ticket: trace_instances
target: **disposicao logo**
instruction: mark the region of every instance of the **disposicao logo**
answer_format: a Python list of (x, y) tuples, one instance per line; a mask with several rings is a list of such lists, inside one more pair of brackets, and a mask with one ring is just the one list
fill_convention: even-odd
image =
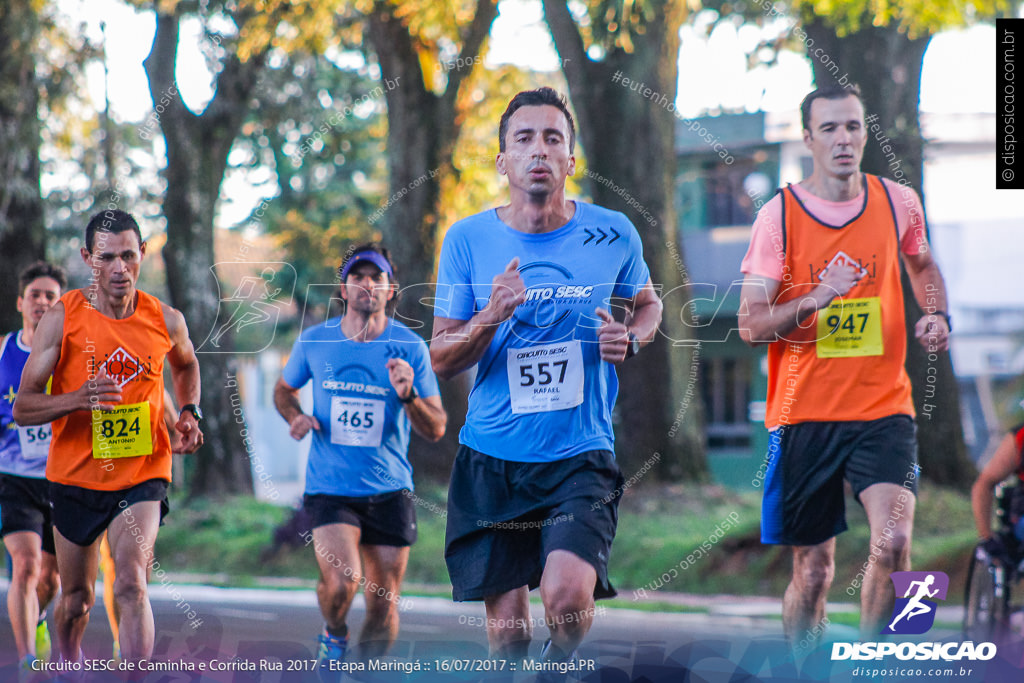
[(894, 634), (913, 635), (926, 633), (933, 625), (938, 604), (932, 599), (945, 600), (948, 591), (949, 579), (945, 573), (936, 571), (926, 572), (905, 571), (891, 573), (890, 576), (895, 588), (896, 601), (889, 624), (880, 633), (885, 634)]
[[(914, 635), (926, 633), (934, 624), (937, 607), (935, 600), (945, 600), (950, 582), (946, 573), (936, 571), (922, 572), (906, 571), (889, 574), (895, 589), (896, 603), (888, 624), (882, 629), (881, 634)], [(947, 642), (836, 642), (832, 645), (831, 660), (880, 660), (886, 657), (893, 656), (900, 660), (935, 661), (956, 661), (960, 660), (983, 661), (992, 659), (997, 653), (997, 646), (989, 641), (980, 643), (951, 641)]]

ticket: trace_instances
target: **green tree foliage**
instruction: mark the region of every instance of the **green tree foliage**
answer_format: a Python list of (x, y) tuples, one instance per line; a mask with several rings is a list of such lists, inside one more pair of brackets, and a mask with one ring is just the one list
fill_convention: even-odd
[(257, 207), (243, 226), (270, 234), (296, 269), (298, 305), (305, 314), (302, 327), (325, 319), (327, 303), (337, 284), (336, 270), (349, 245), (381, 237), (368, 220), (380, 202), (387, 181), (384, 154), (385, 123), (381, 90), (370, 74), (370, 68), (359, 52), (337, 53), (334, 60), (303, 52), (277, 55), (265, 71), (257, 97), (258, 102), (244, 126), (235, 148), (246, 159), (238, 166), (254, 178), (272, 170), (273, 198)]
[[(270, 168), (274, 170), (273, 197), (243, 224), (271, 233), (298, 272), (299, 291), (310, 291), (308, 303), (298, 302), (305, 315), (300, 323), (304, 328), (327, 317), (326, 299), (335, 291), (336, 269), (348, 246), (367, 239), (381, 239), (392, 248), (408, 239), (408, 230), (394, 230), (385, 237), (385, 218), (409, 193), (387, 204), (402, 188), (391, 189), (385, 145), (389, 125), (383, 85), (372, 53), (357, 52), (345, 44), (349, 34), (342, 30), (337, 45), (326, 48), (331, 59), (298, 51), (271, 60), (256, 98), (259, 102), (236, 144), (236, 150), (246, 151), (244, 167), (255, 176)], [(517, 92), (541, 83), (562, 85), (560, 73), (529, 74), (511, 66), (492, 69), (470, 69), (455, 106), (460, 118), (458, 138), (452, 148), (449, 171), (426, 180), (437, 184), (437, 223), (442, 226), (501, 201), (504, 192), (494, 166), (497, 121), (508, 100)], [(451, 443), (439, 445), (416, 442), (413, 451), (419, 473), (442, 480), (448, 476), (458, 425), (451, 429)], [(433, 295), (432, 275), (436, 240), (430, 252), (419, 255), (417, 265), (427, 280), (418, 280), (394, 254), (406, 304)], [(453, 422), (460, 420), (465, 410), (464, 386), (447, 382), (445, 399)], [(411, 313), (400, 309), (398, 314), (409, 326), (429, 325), (431, 311), (410, 307)], [(427, 68), (435, 79), (457, 65), (437, 62)]]
[[(323, 2), (311, 0), (292, 2), (279, 0), (262, 3), (268, 11), (287, 6), (288, 14), (284, 27), (273, 25), (264, 15), (255, 17), (242, 39), (242, 56), (254, 45), (269, 44), (288, 53), (299, 49), (321, 55), (331, 48), (343, 50), (360, 45), (367, 61), (372, 65), (386, 104), (387, 128), (386, 152), (388, 183), (380, 213), (373, 217), (373, 226), (389, 246), (406, 284), (432, 283), (435, 255), (439, 241), (438, 220), (442, 182), (453, 174), (452, 153), (466, 112), (458, 110), (463, 83), (481, 62), (482, 48), (497, 10), (494, 0), (463, 0), (451, 4), (418, 0), (368, 0)], [(410, 319), (424, 321), (428, 327), (432, 312), (419, 302), (420, 297), (409, 297), (399, 305), (399, 313)]]

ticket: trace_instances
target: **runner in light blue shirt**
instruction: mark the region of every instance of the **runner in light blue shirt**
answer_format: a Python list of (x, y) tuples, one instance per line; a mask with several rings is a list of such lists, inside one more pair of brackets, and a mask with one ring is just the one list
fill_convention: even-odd
[(525, 288), (524, 299), (508, 319), (498, 325), (477, 366), (477, 373), (459, 442), (495, 458), (525, 462), (546, 462), (561, 460), (589, 450), (614, 448), (611, 415), (618, 389), (615, 366), (601, 359), (598, 335), (602, 322), (595, 310), (599, 307), (608, 309), (611, 296), (632, 300), (651, 278), (642, 257), (640, 237), (625, 215), (577, 201), (574, 214), (566, 224), (544, 233), (526, 233), (509, 226), (492, 209), (455, 223), (446, 235), (440, 261), (435, 306), (436, 316), (467, 321), (487, 306), (495, 274), (503, 272), (512, 255), (519, 258), (518, 273)]
[[(594, 598), (614, 596), (607, 570), (623, 479), (613, 455), (612, 413), (618, 389), (615, 368), (655, 337), (663, 310), (642, 257), (640, 236), (624, 215), (565, 198), (565, 179), (575, 171), (573, 120), (563, 97), (548, 87), (516, 94), (500, 120), (497, 170), (508, 178), (511, 203), (456, 223), (446, 234), (440, 260), (431, 353), (433, 368), (444, 379), (475, 367), (476, 376), (449, 490), (445, 556), (456, 600), (484, 600), (487, 610), (487, 628), (492, 657), (519, 659), (527, 656), (531, 635), (527, 590), (540, 586), (551, 637), (540, 655), (547, 662), (570, 662), (592, 622)], [(611, 315), (611, 298), (623, 298), (626, 310)]]
[[(322, 678), (340, 677), (340, 667), (330, 664), (344, 659), (348, 645), (346, 616), (361, 583), (365, 583), (366, 617), (359, 641), (361, 658), (383, 656), (397, 636), (399, 621), (397, 604), (411, 544), (416, 540), (415, 508), (412, 498), (412, 469), (407, 457), (411, 430), (434, 442), (444, 435), (447, 420), (424, 341), (401, 323), (390, 319), (399, 286), (387, 250), (373, 243), (355, 247), (339, 269), (341, 298), (346, 306), (345, 314), (302, 332), (274, 391), (275, 405), (290, 427), (290, 434), (297, 440), (314, 433), (306, 474), (304, 505), (312, 518), (313, 532), (304, 540), (315, 549), (320, 575), (317, 596), (326, 625), (319, 639), (318, 659)], [(314, 404), (310, 415), (302, 412), (297, 391), (312, 379)]]

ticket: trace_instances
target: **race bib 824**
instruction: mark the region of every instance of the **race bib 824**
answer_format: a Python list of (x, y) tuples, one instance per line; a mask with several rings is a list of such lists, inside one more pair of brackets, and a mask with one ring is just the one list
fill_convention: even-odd
[(153, 448), (150, 421), (150, 405), (147, 401), (141, 403), (121, 405), (110, 411), (92, 410), (92, 435), (93, 457), (98, 459), (132, 457), (152, 454)]

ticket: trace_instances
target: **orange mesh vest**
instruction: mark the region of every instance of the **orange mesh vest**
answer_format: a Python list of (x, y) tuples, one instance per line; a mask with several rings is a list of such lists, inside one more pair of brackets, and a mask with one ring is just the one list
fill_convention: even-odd
[(839, 421), (872, 420), (896, 414), (914, 415), (910, 382), (905, 370), (906, 336), (899, 262), (898, 230), (891, 201), (880, 179), (865, 173), (865, 206), (858, 216), (843, 226), (828, 226), (807, 212), (790, 188), (782, 190), (786, 277), (774, 302), (779, 304), (805, 295), (820, 282), (819, 275), (831, 263), (848, 263), (862, 269), (862, 279), (847, 293), (768, 347), (767, 427), (810, 421)]
[(53, 434), (46, 472), (47, 479), (64, 484), (105, 491), (121, 490), (154, 478), (170, 481), (172, 463), (169, 437), (163, 421), (163, 366), (165, 356), (172, 347), (159, 300), (137, 289), (136, 311), (123, 320), (112, 319), (95, 310), (79, 289), (62, 296), (65, 312), (60, 357), (54, 370), (51, 394), (61, 394), (75, 391), (102, 369), (121, 386), (122, 398), (114, 411), (84, 410), (75, 411), (53, 422)]

